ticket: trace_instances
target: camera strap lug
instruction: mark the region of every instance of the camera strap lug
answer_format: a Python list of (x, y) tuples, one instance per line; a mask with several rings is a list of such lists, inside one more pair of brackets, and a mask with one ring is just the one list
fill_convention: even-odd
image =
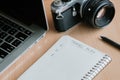
[(56, 19), (59, 19), (57, 20), (62, 19), (64, 18), (64, 17), (60, 11), (56, 17)]
[(77, 15), (77, 12), (74, 6), (73, 9), (72, 15), (75, 16)]

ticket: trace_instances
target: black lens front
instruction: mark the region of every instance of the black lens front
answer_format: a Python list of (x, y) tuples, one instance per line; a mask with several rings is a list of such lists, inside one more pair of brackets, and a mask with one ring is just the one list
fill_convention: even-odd
[(113, 4), (108, 0), (88, 0), (84, 6), (83, 9), (83, 20), (88, 24), (92, 25), (93, 27), (100, 28), (105, 26), (109, 24), (112, 20), (114, 16), (115, 12), (115, 10)]

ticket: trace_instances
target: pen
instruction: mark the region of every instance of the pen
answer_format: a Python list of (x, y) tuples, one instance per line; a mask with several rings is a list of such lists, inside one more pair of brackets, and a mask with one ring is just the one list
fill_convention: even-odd
[(120, 49), (120, 44), (115, 42), (115, 41), (112, 40), (104, 36), (100, 36), (103, 41), (104, 41), (117, 48)]

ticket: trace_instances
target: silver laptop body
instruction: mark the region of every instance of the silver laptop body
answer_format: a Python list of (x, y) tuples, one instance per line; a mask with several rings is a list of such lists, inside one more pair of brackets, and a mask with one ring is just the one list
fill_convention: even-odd
[(30, 47), (43, 37), (48, 29), (47, 21), (46, 19), (44, 7), (43, 0), (0, 0), (0, 72), (4, 71), (9, 66), (22, 54)]

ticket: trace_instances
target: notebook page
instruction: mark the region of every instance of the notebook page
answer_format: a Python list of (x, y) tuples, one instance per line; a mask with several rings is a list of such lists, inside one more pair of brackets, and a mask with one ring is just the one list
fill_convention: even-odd
[(38, 80), (81, 80), (86, 74), (87, 73), (105, 56), (105, 54), (83, 43), (68, 36), (64, 36), (51, 48), (33, 65), (17, 80), (33, 80), (31, 79)]

